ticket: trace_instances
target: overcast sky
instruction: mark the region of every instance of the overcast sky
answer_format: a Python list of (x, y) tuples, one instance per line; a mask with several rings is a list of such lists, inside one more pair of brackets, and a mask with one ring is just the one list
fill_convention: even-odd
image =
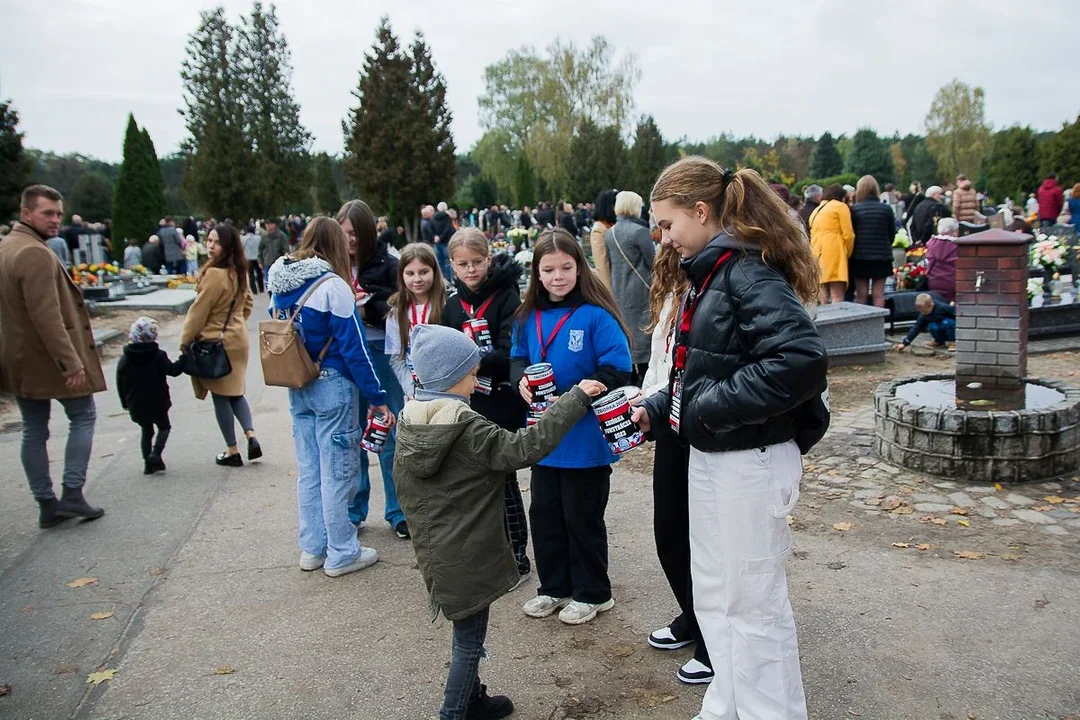
[[(1076, 47), (1080, 0), (905, 0), (898, 2), (819, 0), (668, 0), (661, 2), (474, 0), (280, 0), (277, 13), (290, 45), (302, 121), (315, 137), (315, 151), (342, 152), (341, 120), (350, 106), (364, 54), (371, 45), (380, 14), (389, 14), (395, 31), (405, 44), (417, 28), (423, 31), (447, 80), (458, 152), (466, 150), (481, 136), (476, 98), (483, 90), (483, 69), (513, 48), (530, 44), (542, 49), (558, 35), (584, 44), (595, 34), (605, 34), (619, 53), (635, 52), (642, 70), (634, 113), (652, 113), (666, 137), (701, 139), (726, 131), (753, 135), (843, 133), (868, 125), (883, 133), (920, 132), (935, 90), (955, 77), (986, 90), (986, 116), (995, 128), (1018, 123), (1049, 130), (1080, 115)], [(5, 50), (0, 56), (0, 97), (13, 99), (28, 145), (61, 153), (79, 152), (118, 162), (128, 111), (149, 130), (161, 155), (174, 151), (184, 137), (179, 70), (187, 35), (197, 27), (199, 11), (214, 3), (191, 0), (0, 0)], [(228, 0), (224, 4), (233, 21), (250, 8), (249, 0)]]

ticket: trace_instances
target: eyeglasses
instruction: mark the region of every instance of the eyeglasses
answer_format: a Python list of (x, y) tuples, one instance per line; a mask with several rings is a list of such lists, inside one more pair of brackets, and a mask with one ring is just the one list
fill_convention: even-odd
[(453, 267), (463, 271), (467, 269), (481, 269), (488, 263), (488, 259), (486, 258), (482, 260), (469, 262), (455, 262)]

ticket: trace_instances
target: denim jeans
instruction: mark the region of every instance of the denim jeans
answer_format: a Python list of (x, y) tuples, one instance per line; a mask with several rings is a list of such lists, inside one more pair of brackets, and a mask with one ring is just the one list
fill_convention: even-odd
[[(47, 447), (51, 409), (51, 400), (16, 398), (23, 424), (21, 451), (21, 461), (33, 496), (40, 501), (56, 498), (49, 470)], [(69, 421), (69, 432), (66, 447), (62, 485), (76, 490), (84, 486), (91, 453), (96, 420), (96, 408), (92, 394), (83, 397), (58, 399), (64, 409)]]
[[(388, 435), (382, 450), (378, 455), (382, 477), (385, 497), (385, 507), (384, 518), (393, 527), (405, 519), (397, 498), (393, 477), (394, 454), (396, 449), (396, 427)], [(385, 342), (381, 340), (369, 342), (370, 351), (377, 376), (386, 395), (386, 404), (395, 417), (401, 412), (404, 400), (402, 390), (390, 365), (390, 356), (385, 354)], [(368, 515), (370, 494), (369, 457), (367, 452), (360, 451), (360, 483), (359, 488), (349, 505), (349, 516), (354, 524), (365, 521)], [(360, 415), (366, 417), (368, 402), (361, 394), (360, 399)]]
[(348, 565), (357, 558), (360, 550), (355, 528), (349, 519), (348, 505), (357, 488), (361, 454), (360, 393), (356, 384), (335, 370), (329, 368), (301, 389), (289, 389), (289, 399), (298, 469), (297, 488), (299, 523), (298, 543), (302, 551), (325, 558), (325, 568), (331, 569)]
[(438, 263), (442, 272), (444, 278), (452, 279), (453, 277), (448, 248), (449, 239), (442, 239), (441, 242), (435, 244), (434, 248)]
[(478, 675), (479, 660), (486, 655), (484, 645), (488, 624), (490, 607), (486, 607), (479, 612), (460, 620), (453, 621), (452, 657), (444, 693), (444, 704), (439, 716), (440, 720), (464, 720), (471, 697), (480, 691), (480, 681)]
[(956, 327), (955, 320), (947, 318), (938, 323), (929, 323), (928, 330), (936, 343), (943, 344), (955, 342), (956, 338), (955, 329)]

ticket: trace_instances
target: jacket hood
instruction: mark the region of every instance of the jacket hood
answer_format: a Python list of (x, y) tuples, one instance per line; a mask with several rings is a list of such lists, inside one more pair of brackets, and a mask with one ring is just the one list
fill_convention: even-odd
[(1046, 189), (1052, 189), (1059, 186), (1056, 180), (1050, 178), (1046, 178), (1041, 185), (1041, 188)]
[(760, 254), (761, 246), (757, 244), (743, 241), (735, 236), (723, 231), (708, 243), (704, 249), (695, 256), (682, 260), (680, 266), (692, 281), (702, 281), (707, 277), (717, 260), (728, 250), (750, 253)]
[(293, 259), (288, 256), (282, 256), (272, 265), (268, 273), (267, 289), (274, 295), (284, 295), (299, 289), (312, 280), (332, 271), (330, 264), (323, 259), (315, 257), (298, 260)]
[(157, 342), (151, 342), (149, 343), (130, 343), (124, 347), (123, 353), (132, 364), (140, 365), (149, 363), (154, 361), (157, 356), (159, 349)]
[(411, 401), (406, 404), (399, 417), (395, 462), (399, 463), (411, 474), (419, 478), (429, 478), (436, 474), (466, 426), (469, 416), (474, 413), (464, 400), (447, 398), (430, 401)]
[(482, 302), (502, 289), (512, 289), (516, 291), (518, 286), (518, 281), (523, 268), (508, 254), (500, 253), (493, 256), (488, 276), (475, 291), (469, 289), (460, 280), (455, 277), (454, 282), (459, 297), (467, 303), (475, 305)]
[(959, 189), (967, 191), (972, 189), (973, 185), (972, 181), (969, 179), (962, 181), (959, 185)]

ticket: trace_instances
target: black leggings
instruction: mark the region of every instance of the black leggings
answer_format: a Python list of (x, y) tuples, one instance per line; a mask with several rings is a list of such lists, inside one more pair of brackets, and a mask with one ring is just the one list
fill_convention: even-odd
[(236, 440), (234, 419), (239, 422), (245, 433), (253, 430), (253, 422), (249, 406), (244, 396), (224, 396), (211, 393), (213, 400), (216, 419), (224, 439), (228, 447), (236, 446)]
[(156, 424), (157, 428), (157, 435), (155, 443), (155, 423), (139, 423), (142, 430), (141, 439), (141, 446), (142, 456), (144, 460), (151, 454), (161, 456), (170, 434), (171, 430), (171, 425), (166, 418), (163, 423)]

